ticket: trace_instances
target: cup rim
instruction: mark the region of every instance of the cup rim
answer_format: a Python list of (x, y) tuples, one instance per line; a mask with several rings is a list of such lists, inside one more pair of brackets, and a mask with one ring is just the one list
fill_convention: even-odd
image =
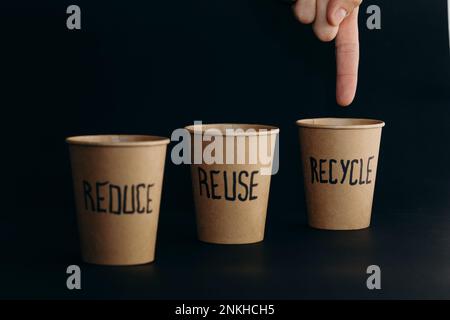
[[(201, 124), (202, 129), (200, 131), (197, 127), (200, 125), (191, 125), (183, 127), (187, 130), (192, 134), (204, 135), (209, 136), (218, 136), (222, 135), (231, 136), (262, 136), (272, 134), (278, 134), (280, 130), (279, 128), (271, 125), (254, 124), (242, 123), (212, 123), (210, 124)], [(253, 129), (257, 131), (249, 132), (234, 132), (230, 134), (221, 133), (215, 132), (211, 132), (205, 133), (206, 130), (211, 129), (216, 129), (221, 130), (226, 129), (229, 127), (232, 129)], [(259, 131), (263, 129), (265, 131)]]
[(96, 146), (107, 147), (125, 147), (148, 146), (165, 145), (169, 143), (170, 139), (166, 137), (150, 135), (139, 135), (117, 134), (101, 134), (97, 135), (84, 135), (67, 137), (65, 140), (69, 145)]
[(297, 126), (306, 128), (327, 129), (366, 129), (381, 128), (385, 126), (385, 122), (380, 120), (364, 118), (349, 118), (327, 117), (322, 118), (315, 118), (301, 119), (296, 121)]

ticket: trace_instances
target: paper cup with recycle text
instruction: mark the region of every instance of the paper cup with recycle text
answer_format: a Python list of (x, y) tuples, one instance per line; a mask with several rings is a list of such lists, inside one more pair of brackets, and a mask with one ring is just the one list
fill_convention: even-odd
[(186, 127), (191, 136), (191, 155), (193, 163), (191, 167), (194, 200), (195, 204), (198, 235), (199, 240), (210, 243), (223, 244), (243, 244), (260, 242), (264, 239), (264, 235), (271, 177), (278, 165), (278, 154), (276, 149), (279, 129), (271, 126), (244, 124), (211, 124), (207, 125), (195, 125)]
[(366, 228), (370, 225), (381, 135), (384, 122), (377, 120), (366, 119), (320, 118), (298, 120), (299, 134), (306, 203), (309, 225), (314, 228), (332, 230), (353, 230)]
[(69, 145), (77, 216), (81, 245), (82, 258), (85, 262), (104, 265), (132, 265), (148, 263), (154, 260), (156, 238), (167, 143), (171, 140), (163, 137), (140, 135), (96, 135), (71, 137), (65, 139)]

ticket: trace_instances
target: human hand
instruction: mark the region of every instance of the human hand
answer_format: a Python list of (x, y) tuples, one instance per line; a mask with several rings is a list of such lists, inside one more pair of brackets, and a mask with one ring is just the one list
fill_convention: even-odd
[(336, 99), (338, 104), (342, 106), (347, 106), (351, 104), (355, 96), (357, 85), (358, 74), (359, 56), (358, 23), (358, 10), (362, 0), (298, 0), (293, 6), (294, 12), (298, 20), (305, 24), (313, 24), (313, 28), (314, 32), (319, 39), (326, 42), (333, 41), (335, 38), (337, 75), (336, 80)]

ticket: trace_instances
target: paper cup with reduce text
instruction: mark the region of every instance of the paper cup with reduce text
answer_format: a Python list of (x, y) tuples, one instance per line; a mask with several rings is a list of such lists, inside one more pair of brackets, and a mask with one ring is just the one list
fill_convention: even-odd
[(353, 230), (367, 228), (370, 224), (373, 198), (382, 128), (384, 125), (384, 121), (366, 119), (324, 118), (298, 120), (302, 164), (303, 170), (306, 202), (309, 225), (314, 228), (332, 230)]
[(278, 167), (278, 154), (276, 149), (279, 129), (272, 126), (244, 124), (210, 124), (208, 125), (196, 125), (185, 127), (190, 133), (192, 146), (191, 151), (192, 160), (191, 169), (194, 200), (196, 211), (198, 238), (204, 242), (219, 244), (245, 244), (263, 241), (264, 235), (271, 177)]
[(166, 150), (169, 139), (163, 137), (140, 135), (95, 135), (71, 137), (66, 139), (69, 145), (77, 216), (81, 245), (82, 258), (85, 262), (104, 265), (132, 265), (148, 263), (154, 260), (156, 238)]

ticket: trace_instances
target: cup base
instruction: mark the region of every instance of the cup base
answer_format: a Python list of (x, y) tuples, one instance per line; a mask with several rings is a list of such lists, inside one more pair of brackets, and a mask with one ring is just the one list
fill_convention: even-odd
[(314, 225), (310, 223), (308, 223), (309, 227), (320, 230), (337, 231), (353, 231), (366, 229), (370, 228), (370, 224), (366, 225), (356, 226), (332, 226), (318, 225)]
[(123, 266), (136, 266), (150, 264), (154, 263), (155, 259), (132, 262), (109, 262), (95, 261), (83, 258), (83, 262), (88, 264), (102, 266), (120, 267)]
[(255, 240), (245, 241), (229, 241), (213, 240), (209, 240), (198, 238), (199, 241), (207, 244), (220, 245), (244, 245), (262, 243), (264, 240), (264, 238)]

